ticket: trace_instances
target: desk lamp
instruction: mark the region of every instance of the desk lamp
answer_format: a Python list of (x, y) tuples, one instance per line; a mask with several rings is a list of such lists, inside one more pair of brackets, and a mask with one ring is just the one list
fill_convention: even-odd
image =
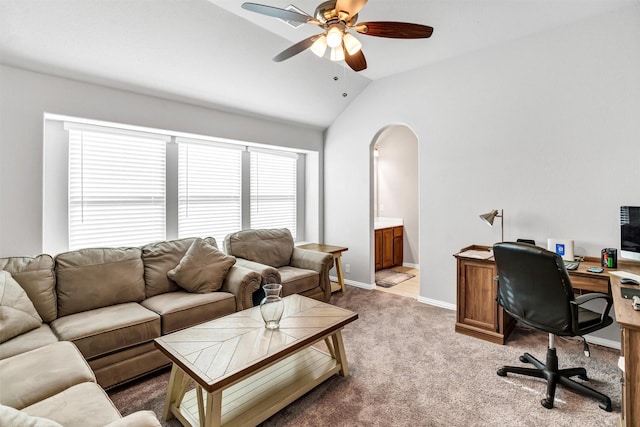
[(491, 212), (480, 215), (480, 218), (491, 227), (493, 226), (494, 219), (497, 217), (501, 218), (501, 242), (504, 242), (504, 227), (503, 210), (501, 209), (499, 214), (497, 210), (493, 209)]

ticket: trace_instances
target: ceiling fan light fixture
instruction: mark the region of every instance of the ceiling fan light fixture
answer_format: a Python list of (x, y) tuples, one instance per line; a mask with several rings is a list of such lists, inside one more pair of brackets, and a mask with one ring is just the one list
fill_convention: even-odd
[(332, 47), (331, 50), (330, 57), (331, 61), (341, 61), (345, 59), (344, 52), (344, 50), (340, 47)]
[(326, 37), (323, 33), (312, 45), (310, 48), (313, 53), (319, 57), (323, 57), (326, 51), (327, 47), (327, 39)]
[(349, 54), (349, 55), (353, 55), (359, 51), (360, 51), (362, 47), (362, 43), (355, 37), (349, 33), (345, 33), (343, 39), (344, 46)]
[(332, 48), (337, 48), (342, 44), (343, 34), (341, 30), (335, 26), (333, 26), (327, 31), (326, 36), (326, 41), (328, 46)]

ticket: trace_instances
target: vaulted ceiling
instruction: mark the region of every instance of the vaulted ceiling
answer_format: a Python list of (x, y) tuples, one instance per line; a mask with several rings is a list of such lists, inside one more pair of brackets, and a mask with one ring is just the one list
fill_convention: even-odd
[[(395, 21), (420, 23), (434, 27), (434, 34), (430, 39), (398, 40), (359, 35), (369, 68), (359, 73), (305, 51), (284, 62), (273, 62), (272, 57), (296, 42), (319, 32), (318, 27), (306, 24), (296, 30), (280, 20), (241, 9), (242, 0), (0, 0), (0, 60), (3, 64), (195, 104), (299, 123), (325, 129), (370, 82), (479, 50), (640, 2), (635, 0), (369, 0), (359, 15), (359, 21)], [(283, 8), (291, 4), (311, 15), (320, 0), (266, 0), (257, 2)]]

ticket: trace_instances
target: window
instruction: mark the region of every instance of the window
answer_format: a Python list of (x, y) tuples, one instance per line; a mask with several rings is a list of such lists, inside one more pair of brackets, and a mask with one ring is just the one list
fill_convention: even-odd
[(247, 228), (289, 228), (295, 240), (305, 238), (305, 211), (306, 163), (309, 159), (306, 154), (232, 141), (127, 125), (50, 115), (45, 119), (44, 170), (44, 191), (43, 250), (54, 253), (88, 247), (140, 246), (154, 241), (191, 237), (214, 237), (220, 246), (227, 234)]
[(98, 127), (72, 124), (66, 124), (64, 128), (69, 131), (68, 204), (68, 223), (69, 249), (96, 246), (137, 246), (153, 241), (166, 239), (166, 198), (165, 181), (166, 177), (165, 158), (167, 137), (122, 130), (103, 129)]
[(250, 149), (251, 178), (250, 195), (250, 228), (288, 228), (296, 240), (297, 203), (296, 193), (297, 189), (297, 154), (293, 153), (267, 151), (257, 149)]
[(220, 245), (225, 236), (242, 228), (242, 155), (244, 147), (239, 145), (221, 144), (210, 142), (200, 142), (183, 138), (176, 138), (179, 144), (178, 181), (178, 238), (198, 236), (202, 237), (213, 236)]

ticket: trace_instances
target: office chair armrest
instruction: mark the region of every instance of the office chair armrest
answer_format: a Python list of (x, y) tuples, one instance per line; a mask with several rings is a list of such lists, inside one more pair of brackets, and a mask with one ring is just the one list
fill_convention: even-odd
[(571, 303), (577, 306), (579, 306), (589, 301), (597, 299), (604, 299), (607, 304), (604, 310), (601, 315), (602, 322), (609, 314), (609, 312), (613, 304), (613, 301), (611, 296), (607, 294), (599, 293), (593, 292), (595, 293), (589, 293), (581, 295), (575, 298)]

